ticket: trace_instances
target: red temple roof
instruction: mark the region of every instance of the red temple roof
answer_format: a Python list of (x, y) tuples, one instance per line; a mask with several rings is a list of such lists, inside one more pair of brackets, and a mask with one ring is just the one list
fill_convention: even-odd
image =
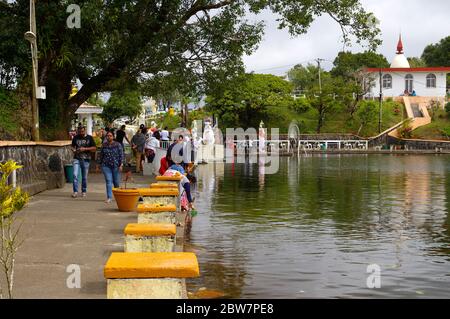
[(390, 72), (439, 72), (450, 73), (450, 67), (419, 67), (415, 68), (366, 68), (366, 72), (372, 73), (376, 73), (380, 72), (380, 70), (385, 73)]

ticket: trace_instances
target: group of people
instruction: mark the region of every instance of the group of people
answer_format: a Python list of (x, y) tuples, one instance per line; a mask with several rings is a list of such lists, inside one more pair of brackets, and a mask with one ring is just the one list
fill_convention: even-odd
[(169, 133), (166, 127), (161, 131), (154, 127), (150, 129), (150, 130), (141, 124), (139, 129), (134, 135), (129, 143), (131, 146), (134, 156), (136, 160), (136, 173), (140, 173), (143, 169), (143, 163), (146, 158), (149, 163), (152, 163), (155, 157), (156, 152), (156, 148), (159, 148), (161, 141), (169, 141), (170, 137)]
[[(124, 139), (130, 144), (136, 157), (136, 172), (139, 173), (142, 169), (142, 163), (145, 156), (149, 162), (153, 162), (155, 156), (156, 148), (160, 147), (160, 141), (169, 141), (170, 136), (166, 128), (160, 131), (156, 129), (148, 130), (143, 124), (129, 142), (125, 129), (125, 125), (122, 125), (120, 129), (116, 132), (112, 129), (103, 129), (100, 136), (102, 140), (101, 147), (97, 161), (105, 178), (106, 188), (106, 204), (112, 201), (112, 187), (120, 188), (121, 174), (125, 162)], [(72, 140), (72, 150), (74, 155), (73, 164), (73, 192), (72, 197), (75, 198), (79, 196), (79, 181), (78, 177), (81, 169), (81, 196), (86, 198), (87, 188), (87, 177), (91, 159), (91, 154), (96, 152), (97, 148), (93, 136), (86, 134), (86, 127), (79, 127), (77, 134)], [(171, 156), (176, 145), (184, 142), (184, 138), (180, 135), (175, 143), (171, 144), (167, 152), (166, 156), (161, 159), (161, 167), (159, 171), (161, 175), (169, 176), (181, 174), (182, 176), (181, 184), (182, 188), (182, 206), (185, 210), (192, 208), (193, 201), (190, 188), (191, 182), (195, 182), (195, 178), (191, 173), (191, 166), (183, 162), (183, 147), (179, 144), (178, 156)]]
[(177, 175), (181, 176), (180, 184), (182, 188), (181, 203), (182, 208), (187, 210), (193, 208), (193, 200), (191, 194), (191, 183), (195, 183), (196, 179), (194, 175), (192, 175), (193, 164), (190, 162), (186, 162), (182, 159), (186, 158), (183, 156), (186, 151), (186, 145), (189, 141), (182, 135), (179, 135), (176, 141), (171, 144), (167, 150), (166, 156), (161, 158), (159, 173), (163, 176), (172, 176)]
[(410, 93), (406, 88), (401, 96), (417, 96), (416, 91), (414, 90)]

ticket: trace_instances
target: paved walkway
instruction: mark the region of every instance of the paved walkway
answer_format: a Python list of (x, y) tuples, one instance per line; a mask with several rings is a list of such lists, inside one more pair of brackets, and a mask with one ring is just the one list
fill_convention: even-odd
[[(16, 273), (14, 281), (14, 298), (106, 298), (106, 282), (103, 276), (103, 267), (111, 253), (115, 251), (123, 252), (123, 229), (127, 223), (136, 222), (137, 218), (135, 213), (124, 213), (118, 212), (115, 200), (110, 204), (105, 204), (105, 186), (102, 174), (90, 174), (88, 185), (88, 197), (71, 199), (71, 184), (66, 184), (64, 188), (47, 191), (34, 196), (27, 208), (22, 211), (19, 216), (23, 223), (20, 236), (25, 240), (18, 252), (16, 260)], [(67, 265), (78, 264), (81, 270), (81, 288), (68, 289), (66, 282), (71, 273), (67, 273)], [(150, 177), (138, 176), (133, 174), (134, 183), (140, 187), (148, 184), (154, 180)]]

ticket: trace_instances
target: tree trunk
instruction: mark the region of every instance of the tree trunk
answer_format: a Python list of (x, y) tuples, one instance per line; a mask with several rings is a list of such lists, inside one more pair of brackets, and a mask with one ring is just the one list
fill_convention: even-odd
[(319, 109), (319, 115), (317, 127), (317, 133), (320, 134), (321, 130), (322, 125), (323, 127), (324, 111), (324, 107), (322, 104)]
[(185, 127), (184, 122), (184, 106), (185, 105), (181, 104), (180, 109), (181, 121), (180, 125), (181, 127)]
[(61, 139), (65, 140), (69, 138), (68, 132), (70, 128), (72, 119), (76, 110), (70, 109), (68, 105), (68, 101), (72, 88), (70, 75), (67, 75), (64, 70), (60, 70), (57, 72), (49, 72), (45, 82), (47, 93), (47, 99), (43, 100), (39, 100), (39, 108), (41, 135), (47, 140)]
[(188, 106), (189, 105), (185, 104), (185, 117), (184, 121), (186, 129), (188, 126)]

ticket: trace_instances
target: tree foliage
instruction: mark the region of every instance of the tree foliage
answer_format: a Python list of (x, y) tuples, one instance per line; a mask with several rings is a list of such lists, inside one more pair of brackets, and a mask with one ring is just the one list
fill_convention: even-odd
[(383, 55), (371, 51), (367, 51), (362, 53), (340, 52), (333, 62), (334, 66), (330, 73), (334, 76), (340, 76), (345, 78), (354, 79), (354, 75), (359, 71), (364, 68), (385, 68), (390, 66), (387, 60)]
[(291, 94), (293, 88), (292, 84), (276, 76), (267, 74), (245, 74), (237, 78), (228, 82), (227, 85), (228, 89), (218, 95), (209, 95), (206, 100), (207, 110), (219, 117), (221, 125), (225, 127), (240, 127), (245, 128), (252, 127), (257, 128), (261, 120), (267, 123), (270, 120), (274, 121), (282, 115), (284, 110), (295, 107), (296, 103)]
[(304, 66), (300, 64), (295, 66), (290, 70), (288, 72), (288, 79), (292, 82), (294, 86), (297, 91), (305, 91), (309, 89), (317, 83), (318, 83), (318, 79), (319, 69), (318, 67), (312, 64), (308, 64)]
[(430, 67), (443, 66), (450, 66), (450, 35), (445, 38), (441, 39), (439, 43), (426, 46), (422, 54), (421, 59), (425, 61), (426, 65)]
[(129, 117), (131, 122), (142, 112), (142, 103), (139, 91), (125, 90), (121, 91), (114, 91), (111, 96), (107, 102), (104, 106), (101, 116), (106, 123), (110, 124), (115, 120), (119, 118), (124, 116)]
[(336, 78), (331, 76), (330, 73), (323, 73), (322, 78), (322, 84), (320, 88), (317, 84), (308, 92), (307, 97), (312, 107), (317, 110), (318, 115), (316, 132), (320, 133), (326, 119), (338, 111), (344, 109), (348, 101), (352, 99), (352, 93), (347, 90), (346, 83), (341, 77)]
[[(450, 35), (445, 38), (441, 39), (439, 43), (433, 44), (426, 46), (422, 54), (421, 59), (425, 62), (427, 66), (431, 67), (438, 66), (450, 66)], [(450, 74), (447, 74), (447, 84), (450, 84)]]
[(426, 67), (426, 63), (425, 62), (422, 58), (418, 57), (408, 57), (407, 59), (409, 64), (411, 68)]
[[(116, 90), (128, 81), (154, 81), (160, 77), (169, 75), (180, 79), (178, 85), (195, 86), (198, 91), (204, 91), (209, 87), (226, 80), (243, 72), (242, 55), (251, 53), (255, 49), (263, 34), (263, 22), (248, 22), (245, 17), (248, 12), (257, 13), (267, 9), (279, 15), (279, 27), (288, 29), (293, 36), (305, 33), (316, 17), (326, 14), (336, 20), (343, 32), (344, 40), (348, 42), (351, 36), (355, 36), (358, 42), (366, 42), (371, 48), (381, 43), (377, 37), (379, 33), (373, 15), (365, 11), (357, 0), (323, 0), (319, 1), (299, 0), (145, 0), (140, 1), (110, 0), (106, 1), (90, 0), (71, 1), (81, 6), (81, 28), (68, 29), (66, 25), (68, 2), (63, 0), (36, 1), (37, 34), (39, 53), (39, 85), (47, 86), (47, 100), (39, 101), (41, 114), (54, 114), (50, 117), (42, 116), (41, 121), (55, 127), (55, 117), (63, 124), (61, 130), (65, 130), (75, 110), (95, 92)], [(10, 78), (21, 79), (30, 69), (28, 46), (22, 35), (28, 30), (28, 0), (5, 1), (0, 0), (0, 34), (2, 38), (0, 49), (0, 66), (7, 82), (14, 83)], [(83, 85), (76, 95), (70, 97), (71, 82), (77, 78)]]
[(378, 103), (372, 100), (366, 100), (362, 101), (358, 110), (357, 111), (356, 115), (360, 123), (360, 127), (358, 131), (357, 135), (359, 135), (362, 129), (366, 126), (372, 123), (376, 122), (377, 117), (379, 108)]

